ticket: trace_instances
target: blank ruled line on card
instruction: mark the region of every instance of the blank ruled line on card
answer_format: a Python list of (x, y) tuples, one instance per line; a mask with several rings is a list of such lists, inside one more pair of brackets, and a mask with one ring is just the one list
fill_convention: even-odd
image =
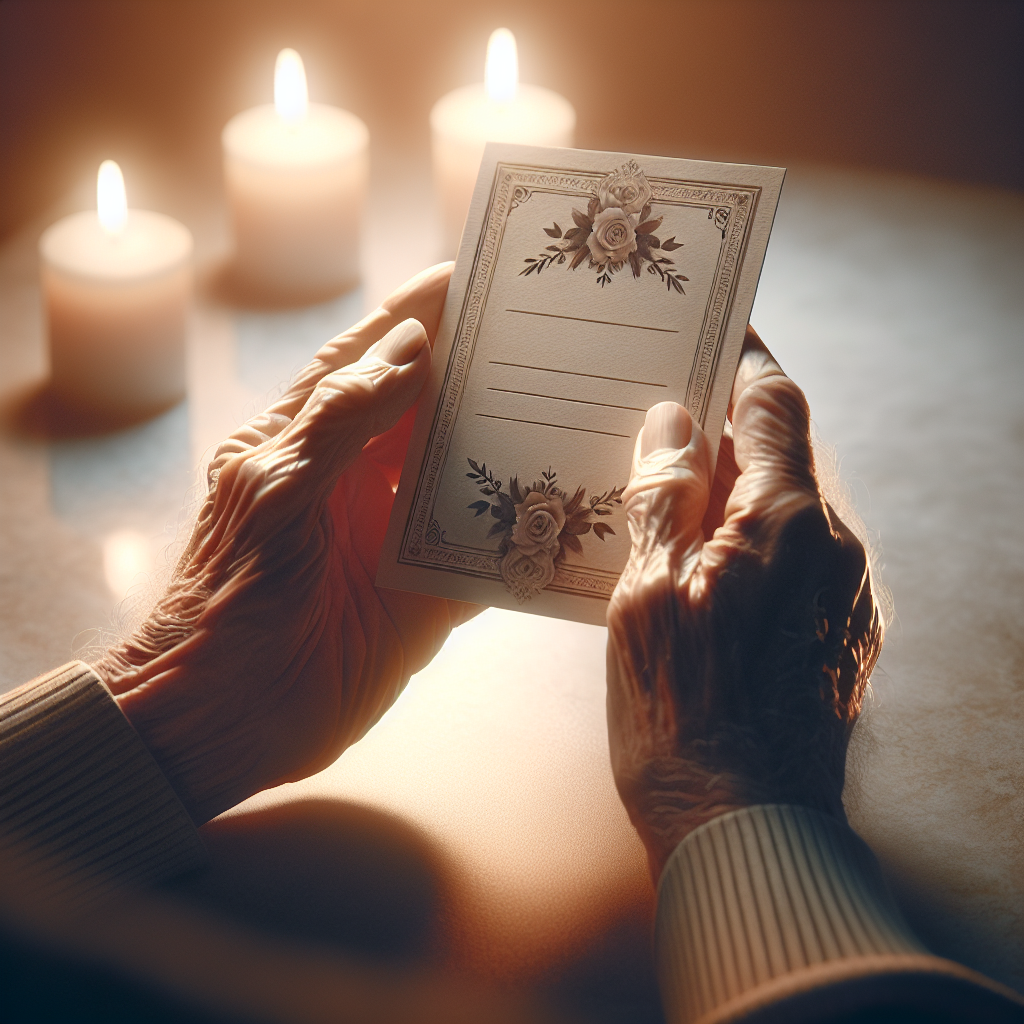
[(596, 319), (579, 317), (543, 312), (507, 308), (506, 312), (583, 322), (663, 333), (679, 333), (678, 329), (671, 329), (624, 323), (607, 321)]
[(533, 365), (494, 360), (489, 360), (489, 364), (519, 368), (584, 377), (645, 386), (667, 388), (668, 384), (643, 381), (589, 373), (544, 367)]
[(558, 429), (569, 430), (629, 439), (630, 435), (625, 435), (611, 432), (551, 423), (540, 421), (535, 421), (514, 417), (501, 416), (484, 413), (475, 413), (480, 417), (531, 425), (538, 425)]
[(608, 403), (589, 401), (559, 396), (555, 396), (494, 387), (487, 387), (488, 391), (546, 399), (556, 401), (587, 405), (638, 412), (646, 412), (647, 410), (643, 408)]

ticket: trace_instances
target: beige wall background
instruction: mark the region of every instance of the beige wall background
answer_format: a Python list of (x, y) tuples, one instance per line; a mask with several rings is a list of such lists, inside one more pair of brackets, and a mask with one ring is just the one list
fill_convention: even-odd
[(168, 177), (208, 190), (219, 182), (219, 130), (229, 116), (251, 104), (270, 101), (273, 59), (280, 46), (293, 45), (304, 55), (313, 98), (346, 106), (368, 121), (377, 151), (422, 158), (428, 147), (427, 115), (432, 101), (453, 86), (481, 79), (484, 46), (490, 29), (504, 23), (518, 35), (523, 80), (549, 86), (568, 96), (579, 112), (578, 142), (583, 147), (780, 163), (836, 162), (1024, 189), (1024, 60), (1024, 5), (1017, 2), (917, 0), (572, 0), (289, 0), (0, 0), (0, 237), (90, 179), (102, 157), (120, 160), (139, 204)]

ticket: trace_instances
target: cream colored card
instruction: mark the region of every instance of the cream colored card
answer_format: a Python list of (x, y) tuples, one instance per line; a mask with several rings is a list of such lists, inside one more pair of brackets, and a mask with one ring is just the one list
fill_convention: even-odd
[(667, 399), (685, 405), (702, 425), (717, 452), (734, 375), (785, 172), (781, 169), (597, 152), (490, 144), (485, 152), (435, 345), (431, 375), (423, 394), (380, 562), (377, 585), (603, 625), (607, 602), (628, 556), (630, 540), (619, 496), (628, 479), (634, 443), (648, 408)]

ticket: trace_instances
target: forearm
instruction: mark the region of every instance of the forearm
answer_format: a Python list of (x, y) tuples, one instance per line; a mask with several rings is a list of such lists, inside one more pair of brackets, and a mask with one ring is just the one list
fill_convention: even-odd
[(0, 699), (0, 838), (4, 845), (39, 863), (52, 883), (71, 876), (97, 889), (132, 883), (150, 883), (203, 864), (206, 854), (194, 824), (156, 762), (96, 674), (83, 662), (74, 662), (41, 676)]
[(822, 1022), (855, 1013), (898, 1008), (943, 1013), (985, 1008), (986, 1020), (1024, 1020), (1024, 1005), (1010, 992), (962, 966), (931, 955), (911, 932), (891, 897), (872, 852), (849, 827), (820, 812), (792, 805), (761, 805), (726, 814), (693, 831), (672, 853), (659, 882), (656, 948), (660, 983), (669, 1024), (690, 1024), (761, 1019)]

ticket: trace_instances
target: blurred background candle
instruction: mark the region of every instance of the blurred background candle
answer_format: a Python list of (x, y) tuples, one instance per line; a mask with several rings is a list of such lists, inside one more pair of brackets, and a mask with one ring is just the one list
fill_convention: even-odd
[(441, 98), (431, 110), (432, 151), (435, 185), (441, 212), (446, 255), (454, 256), (460, 240), (485, 143), (490, 141), (561, 147), (572, 146), (576, 120), (575, 110), (568, 100), (551, 90), (518, 83), (518, 60), (515, 38), (508, 29), (498, 28), (491, 34), (488, 44), (485, 68), (485, 82), (456, 89)]
[(232, 118), (222, 132), (224, 175), (235, 245), (234, 272), (237, 282), (259, 299), (298, 301), (326, 297), (347, 290), (358, 282), (361, 225), (368, 181), (368, 130), (360, 118), (336, 107), (308, 102), (306, 79), (301, 57), (292, 49), (281, 50), (275, 67), (274, 104), (255, 107)]
[(192, 235), (181, 223), (159, 213), (128, 209), (123, 178), (117, 163), (107, 160), (100, 166), (97, 182), (97, 210), (78, 213), (62, 219), (46, 230), (40, 240), (41, 275), (49, 339), (52, 390), (65, 405), (105, 419), (136, 419), (170, 407), (185, 396), (185, 339), (191, 288)]

